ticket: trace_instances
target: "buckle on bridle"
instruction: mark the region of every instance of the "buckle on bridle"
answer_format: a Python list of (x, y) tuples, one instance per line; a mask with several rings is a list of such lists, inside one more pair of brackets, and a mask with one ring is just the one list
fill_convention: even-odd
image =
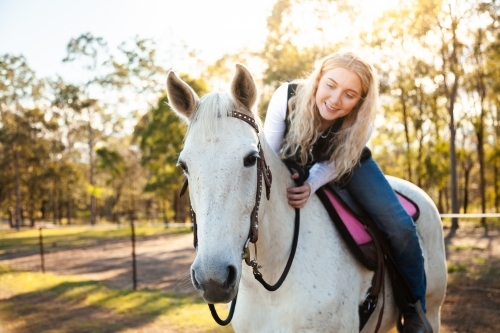
[(254, 275), (258, 275), (262, 276), (262, 275), (259, 271), (259, 269), (263, 267), (257, 263), (257, 247), (255, 242), (254, 244), (255, 252), (255, 256), (253, 260), (250, 260), (250, 254), (249, 245), (251, 240), (249, 237), (245, 243), (244, 248), (242, 254), (242, 258), (248, 266), (252, 267)]
[(252, 266), (252, 262), (250, 259), (250, 254), (249, 247), (250, 239), (249, 237), (245, 243), (242, 254), (242, 260), (245, 260), (245, 262), (248, 266)]

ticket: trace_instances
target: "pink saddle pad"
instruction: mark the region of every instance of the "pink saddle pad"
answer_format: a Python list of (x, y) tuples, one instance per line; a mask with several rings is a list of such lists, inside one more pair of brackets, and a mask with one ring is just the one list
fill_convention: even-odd
[[(340, 201), (338, 197), (332, 194), (329, 189), (324, 191), (330, 201), (334, 207), (336, 211), (357, 244), (360, 245), (368, 243), (372, 241), (371, 237), (365, 229), (363, 225), (350, 209), (346, 207), (344, 203)], [(399, 193), (396, 193), (398, 198), (410, 216), (415, 217), (418, 213), (418, 209), (414, 203)]]

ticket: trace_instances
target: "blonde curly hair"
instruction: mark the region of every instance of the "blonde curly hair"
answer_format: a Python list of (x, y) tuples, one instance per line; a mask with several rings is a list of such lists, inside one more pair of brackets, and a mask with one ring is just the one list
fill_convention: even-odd
[(370, 134), (370, 127), (375, 115), (379, 92), (379, 85), (376, 71), (370, 63), (351, 51), (337, 52), (327, 56), (319, 61), (311, 74), (304, 80), (295, 81), (298, 85), (296, 95), (289, 100), (290, 120), (290, 126), (282, 148), (286, 158), (298, 156), (300, 164), (305, 165), (312, 160), (311, 148), (318, 138), (318, 130), (321, 124), (321, 117), (317, 107), (315, 97), (320, 79), (326, 72), (340, 67), (350, 70), (358, 75), (362, 84), (362, 97), (350, 113), (345, 117), (341, 128), (335, 137), (335, 146), (330, 145), (326, 153), (330, 156), (329, 163), (335, 162), (336, 175), (334, 180), (337, 180), (344, 175), (348, 175), (359, 162), (363, 148)]

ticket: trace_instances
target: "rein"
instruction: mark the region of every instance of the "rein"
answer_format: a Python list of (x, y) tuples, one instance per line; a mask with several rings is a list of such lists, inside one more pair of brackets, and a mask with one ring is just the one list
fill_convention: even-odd
[[(260, 143), (260, 139), (258, 139), (259, 156), (257, 160), (257, 187), (255, 203), (254, 207), (250, 216), (250, 226), (248, 238), (244, 246), (242, 254), (242, 258), (248, 266), (252, 267), (254, 278), (262, 284), (264, 288), (270, 291), (276, 291), (283, 283), (291, 267), (297, 247), (300, 223), (300, 209), (295, 208), (295, 225), (291, 251), (285, 268), (281, 276), (274, 285), (267, 284), (264, 279), (259, 269), (262, 268), (257, 261), (258, 220), (258, 212), (260, 204), (262, 189), (262, 183), (261, 178), (263, 178), (266, 188), (266, 197), (269, 201), (272, 181), (272, 176), (271, 171), (265, 160), (264, 153)], [(208, 304), (211, 313), (215, 321), (222, 326), (229, 324), (232, 319), (237, 299), (237, 294), (232, 302), (228, 316), (225, 320), (220, 319), (213, 304)], [(254, 118), (234, 110), (228, 115), (234, 118), (242, 120), (251, 125), (258, 134), (259, 130)], [(191, 215), (194, 237), (193, 244), (196, 249), (198, 244), (197, 233), (196, 214), (191, 206)], [(250, 260), (249, 242), (254, 243), (255, 251), (255, 256), (253, 260)], [(180, 192), (180, 197), (186, 192), (188, 185), (188, 181), (186, 177)]]

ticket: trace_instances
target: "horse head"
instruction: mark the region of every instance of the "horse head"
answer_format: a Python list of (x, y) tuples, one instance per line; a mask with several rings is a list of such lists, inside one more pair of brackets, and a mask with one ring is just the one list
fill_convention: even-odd
[[(207, 94), (201, 98), (183, 81), (173, 72), (168, 73), (167, 84), (167, 93), (170, 105), (175, 112), (189, 124), (183, 149), (179, 156), (178, 165), (182, 167), (189, 183), (191, 206), (196, 215), (197, 235), (197, 256), (191, 267), (191, 276), (193, 284), (208, 303), (227, 303), (233, 299), (237, 293), (242, 271), (242, 250), (249, 238), (250, 218), (254, 212), (257, 217), (258, 206), (255, 199), (259, 196), (259, 189), (256, 183), (258, 168), (261, 158), (258, 130), (261, 126), (255, 107), (257, 99), (257, 89), (253, 77), (243, 65), (236, 65), (236, 73), (232, 80), (230, 93), (214, 92)], [(237, 118), (235, 114), (249, 119), (255, 123), (253, 127)]]

